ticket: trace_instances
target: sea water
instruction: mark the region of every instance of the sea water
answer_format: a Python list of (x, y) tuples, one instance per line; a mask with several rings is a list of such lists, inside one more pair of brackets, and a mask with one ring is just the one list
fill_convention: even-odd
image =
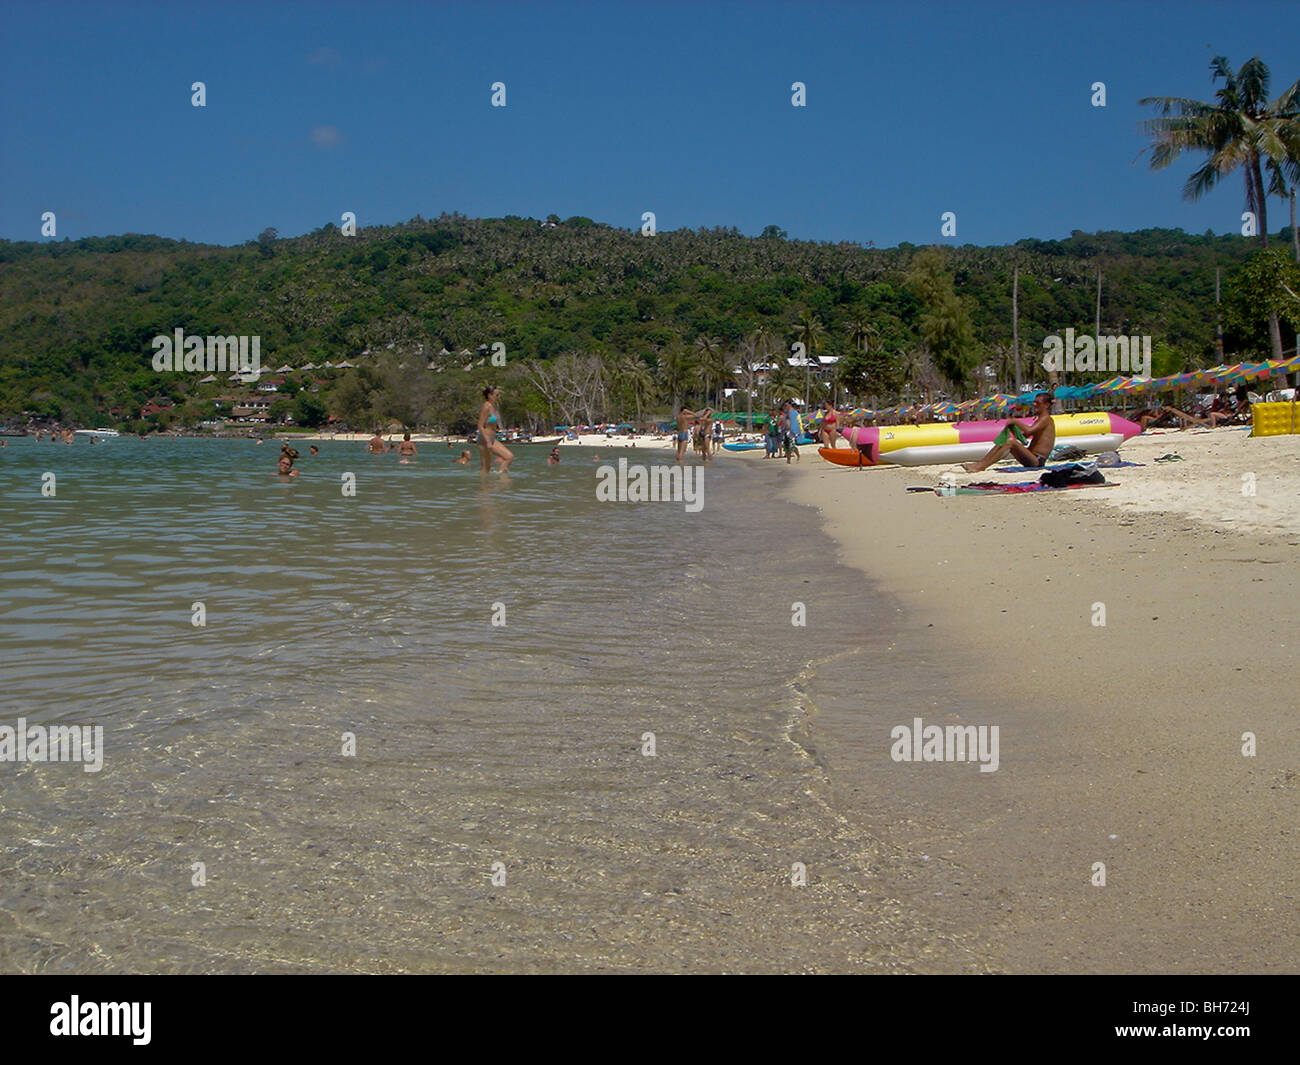
[[(891, 855), (836, 804), (809, 694), (822, 664), (859, 684), (866, 717), (889, 672), (862, 655), (883, 645), (884, 607), (865, 580), (839, 566), (813, 512), (774, 501), (780, 465), (722, 456), (706, 469), (707, 506), (598, 501), (593, 451), (567, 448), (558, 467), (526, 446), (506, 476), (452, 463), (456, 450), (424, 443), (411, 464), (328, 439), (291, 481), (275, 477), (276, 443), (122, 438), (95, 445), (12, 440), (0, 452), (0, 723), (103, 727), (102, 769), (92, 774), (69, 762), (0, 761), (0, 971), (32, 972), (467, 971), (886, 971), (968, 965), (890, 882)], [(647, 463), (671, 462), (670, 451), (601, 451)]]

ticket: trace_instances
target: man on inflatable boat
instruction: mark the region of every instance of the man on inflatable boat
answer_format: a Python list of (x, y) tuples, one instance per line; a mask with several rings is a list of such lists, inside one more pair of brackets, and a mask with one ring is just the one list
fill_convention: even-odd
[(1011, 436), (1018, 437), (1020, 441), (1025, 441), (1024, 431), (1016, 420), (1009, 420), (1003, 430), (995, 440), (993, 447), (984, 458), (977, 462), (963, 464), (963, 470), (973, 473), (984, 471), (1009, 454), (1021, 462), (1023, 466), (1036, 468), (1045, 466), (1055, 443), (1056, 430), (1051, 415), (1053, 399), (1052, 393), (1044, 391), (1036, 394), (1033, 409), (1035, 420), (1028, 430), (1027, 446)]

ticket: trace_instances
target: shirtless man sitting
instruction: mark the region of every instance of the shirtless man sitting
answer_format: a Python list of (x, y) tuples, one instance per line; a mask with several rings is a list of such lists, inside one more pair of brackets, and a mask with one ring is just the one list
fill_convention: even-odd
[(1051, 416), (1052, 396), (1051, 392), (1040, 392), (1034, 397), (1033, 412), (1035, 421), (1026, 431), (1028, 435), (1028, 448), (1014, 439), (1012, 427), (1020, 424), (1014, 420), (1008, 421), (1004, 431), (1008, 434), (1006, 443), (1001, 445), (995, 444), (985, 457), (976, 463), (963, 463), (963, 470), (972, 473), (984, 471), (1009, 454), (1015, 457), (1024, 467), (1039, 468), (1046, 465), (1055, 442), (1056, 429)]

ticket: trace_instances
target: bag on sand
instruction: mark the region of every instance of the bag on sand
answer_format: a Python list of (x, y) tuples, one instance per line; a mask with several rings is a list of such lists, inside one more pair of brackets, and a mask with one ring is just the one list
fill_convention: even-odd
[(1046, 472), (1040, 476), (1039, 482), (1047, 487), (1057, 488), (1083, 484), (1100, 484), (1105, 483), (1104, 475), (1094, 467), (1090, 468), (1075, 464), (1056, 470)]

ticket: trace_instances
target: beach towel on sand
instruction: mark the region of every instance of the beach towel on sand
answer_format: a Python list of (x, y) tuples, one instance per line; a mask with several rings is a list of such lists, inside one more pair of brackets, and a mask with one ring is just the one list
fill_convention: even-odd
[(1078, 483), (1055, 487), (1043, 484), (1037, 481), (1006, 483), (986, 482), (972, 483), (962, 487), (938, 486), (934, 489), (935, 493), (941, 495), (957, 494), (984, 495), (1009, 495), (1092, 487), (1115, 487), (1113, 482), (1094, 482)]
[[(1045, 467), (1031, 467), (999, 465), (994, 470), (999, 474), (1018, 472), (1025, 473), (1034, 472), (1041, 473), (1045, 470), (1058, 470), (1066, 468), (1066, 464), (1058, 464)], [(1145, 466), (1145, 464), (1126, 460), (1105, 462), (1101, 461), (1103, 455), (1095, 456), (1098, 466), (1103, 466), (1107, 468), (1124, 468)]]

